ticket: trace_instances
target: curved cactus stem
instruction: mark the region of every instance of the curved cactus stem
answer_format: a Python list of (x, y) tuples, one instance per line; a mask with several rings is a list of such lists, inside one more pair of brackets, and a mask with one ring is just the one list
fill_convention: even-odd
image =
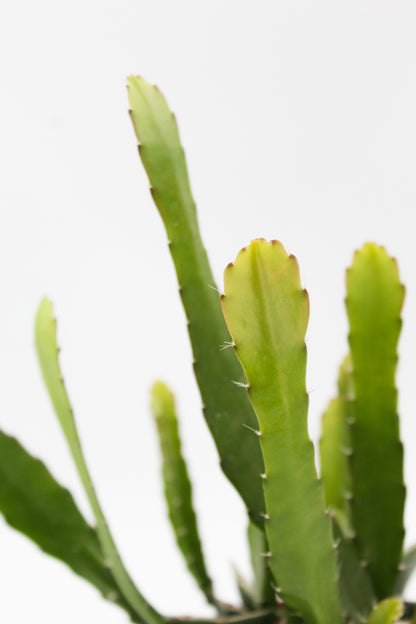
[(347, 291), (346, 304), (350, 329), (349, 339), (353, 370), (355, 404), (354, 409), (354, 419), (350, 426), (351, 444), (350, 464), (354, 494), (351, 504), (353, 519), (360, 556), (367, 564), (379, 600), (391, 595), (396, 581), (404, 534), (403, 519), (405, 488), (403, 481), (403, 450), (399, 435), (395, 373), (397, 361), (397, 346), (401, 325), (400, 315), (404, 297), (404, 288), (400, 282), (396, 263), (382, 247), (369, 243), (355, 254), (352, 266), (347, 272)]
[(0, 431), (0, 511), (9, 525), (29, 538), (47, 554), (59, 559), (66, 564), (77, 574), (95, 586), (105, 598), (127, 610), (132, 615), (131, 610), (120, 594), (119, 590), (109, 570), (106, 566), (97, 535), (94, 529), (90, 527), (80, 512), (70, 492), (56, 481), (42, 462), (28, 453), (16, 439)]
[(276, 605), (276, 597), (273, 588), (273, 581), (267, 561), (267, 559), (264, 555), (269, 549), (265, 533), (258, 526), (251, 522), (249, 522), (247, 533), (250, 553), (250, 558), (254, 575), (253, 592), (253, 597), (257, 608)]
[(403, 602), (398, 598), (390, 598), (382, 601), (372, 611), (367, 621), (367, 624), (396, 624), (402, 616), (404, 608)]
[(183, 458), (173, 395), (164, 383), (156, 382), (152, 388), (152, 411), (156, 422), (162, 456), (162, 470), (166, 500), (168, 505), (169, 515), (178, 545), (185, 559), (188, 568), (194, 577), (198, 585), (205, 595), (209, 603), (215, 606), (219, 606), (213, 595), (212, 581), (208, 574), (204, 559), (197, 525), (197, 521), (192, 502), (192, 489), (188, 474), (187, 467)]
[(308, 436), (307, 423), (308, 397), (305, 384), (306, 364), (305, 334), (309, 315), (308, 294), (302, 289), (296, 259), (288, 255), (279, 242), (260, 239), (254, 241), (240, 252), (235, 262), (226, 268), (224, 278), (223, 310), (239, 357), (247, 377), (248, 392), (260, 424), (260, 441), (265, 463), (263, 478), (267, 518), (265, 528), (270, 550), (269, 565), (278, 588), (277, 592), (292, 609), (299, 612), (307, 621), (317, 624), (334, 624), (342, 622), (336, 577), (336, 563), (330, 519), (325, 513), (323, 488), (316, 474), (313, 446)]
[(188, 321), (188, 328), (194, 356), (194, 369), (204, 406), (204, 416), (212, 434), (220, 456), (221, 468), (242, 497), (253, 520), (261, 526), (264, 509), (264, 499), (259, 474), (264, 471), (263, 462), (258, 440), (251, 430), (257, 430), (256, 417), (244, 390), (232, 381), (242, 382), (242, 371), (232, 348), (223, 348), (232, 345), (221, 311), (219, 295), (200, 236), (197, 220), (195, 204), (191, 193), (184, 153), (180, 140), (175, 119), (160, 91), (140, 77), (130, 76), (128, 86), (132, 120), (139, 143), (139, 153), (150, 181), (152, 195), (166, 229), (170, 250), (177, 274), (181, 298)]
[(76, 427), (72, 409), (63, 381), (58, 359), (58, 348), (56, 338), (56, 321), (53, 315), (53, 304), (45, 297), (41, 302), (36, 316), (35, 329), (35, 342), (40, 366), (44, 381), (79, 474), (97, 523), (96, 531), (108, 566), (123, 596), (134, 612), (147, 624), (162, 624), (164, 619), (144, 598), (135, 586), (122, 562), (115, 545), (94, 489), (88, 469), (86, 465)]
[(394, 593), (396, 595), (400, 595), (402, 594), (416, 567), (416, 545), (406, 550), (404, 553), (399, 566), (399, 573), (396, 581)]

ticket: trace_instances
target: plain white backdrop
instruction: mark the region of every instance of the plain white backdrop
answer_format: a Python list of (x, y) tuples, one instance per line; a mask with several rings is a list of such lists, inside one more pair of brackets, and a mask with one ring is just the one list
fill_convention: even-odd
[[(168, 525), (159, 476), (159, 455), (149, 409), (149, 387), (156, 378), (165, 379), (176, 393), (186, 454), (194, 481), (194, 493), (207, 560), (221, 599), (236, 599), (232, 564), (248, 574), (244, 511), (239, 499), (219, 471), (216, 454), (200, 413), (200, 401), (193, 379), (185, 323), (161, 221), (151, 201), (127, 110), (126, 75), (138, 72), (161, 88), (177, 118), (199, 212), (202, 233), (219, 285), (225, 265), (254, 237), (279, 238), (300, 261), (302, 276), (312, 302), (308, 339), (311, 436), (318, 439), (320, 415), (335, 389), (336, 368), (346, 351), (346, 320), (343, 306), (345, 270), (355, 249), (368, 239), (384, 244), (397, 259), (407, 290), (398, 377), (408, 492), (406, 513), (407, 543), (416, 542), (416, 429), (415, 420), (416, 328), (415, 213), (416, 197), (416, 6), (413, 1), (357, 0), (162, 1), (122, 0), (3, 0), (0, 7), (1, 110), (0, 121), (0, 426), (46, 462), (55, 476), (71, 489), (85, 515), (92, 518), (42, 384), (33, 350), (33, 316), (44, 293), (54, 301), (62, 350), (61, 361), (91, 471), (118, 544), (129, 570), (146, 596), (166, 614), (209, 614), (178, 553)], [(6, 624), (95, 622), (116, 624), (128, 621), (123, 612), (103, 601), (95, 590), (0, 521), (0, 617)], [(408, 594), (416, 600), (416, 584)]]

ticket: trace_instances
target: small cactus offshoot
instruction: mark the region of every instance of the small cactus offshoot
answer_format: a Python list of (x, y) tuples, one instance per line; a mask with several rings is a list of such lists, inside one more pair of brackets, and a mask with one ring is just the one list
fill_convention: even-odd
[(139, 145), (139, 153), (150, 182), (152, 196), (165, 226), (187, 322), (194, 361), (194, 370), (203, 405), (203, 415), (215, 441), (222, 470), (242, 498), (247, 510), (248, 539), (254, 579), (251, 585), (236, 575), (242, 604), (228, 605), (218, 599), (204, 559), (188, 469), (183, 458), (174, 398), (164, 382), (156, 381), (151, 392), (151, 406), (160, 442), (164, 488), (172, 528), (190, 573), (217, 615), (212, 619), (177, 618), (157, 612), (134, 584), (119, 555), (95, 491), (83, 454), (72, 409), (60, 370), (53, 305), (43, 298), (35, 319), (35, 343), (43, 378), (95, 518), (95, 527), (88, 525), (70, 493), (55, 480), (43, 463), (29, 454), (15, 439), (0, 431), (0, 510), (8, 524), (34, 541), (44, 552), (61, 560), (97, 588), (104, 598), (123, 608), (131, 621), (143, 624), (205, 623), (237, 624), (393, 624), (400, 620), (416, 622), (416, 606), (400, 597), (416, 565), (416, 546), (403, 553), (405, 487), (403, 481), (403, 447), (400, 439), (395, 378), (404, 291), (396, 264), (384, 248), (369, 242), (356, 252), (346, 278), (346, 307), (349, 324), (349, 350), (340, 366), (337, 396), (332, 399), (323, 415), (320, 445), (320, 475), (316, 468), (314, 447), (308, 435), (308, 396), (305, 382), (307, 358), (305, 338), (309, 314), (309, 298), (301, 283), (298, 263), (279, 241), (253, 240), (225, 270), (223, 295), (217, 290), (201, 238), (177, 123), (160, 91), (140, 77), (130, 76), (128, 83), (131, 117)]

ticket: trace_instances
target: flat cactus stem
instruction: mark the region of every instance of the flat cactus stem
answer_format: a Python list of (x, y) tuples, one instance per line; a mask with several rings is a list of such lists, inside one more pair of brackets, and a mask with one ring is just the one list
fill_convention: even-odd
[(391, 595), (396, 581), (404, 537), (403, 516), (405, 497), (405, 487), (403, 481), (403, 448), (400, 440), (395, 379), (397, 360), (397, 346), (401, 325), (400, 315), (404, 297), (404, 288), (400, 281), (396, 263), (383, 248), (369, 242), (355, 254), (352, 266), (347, 272), (347, 290), (346, 305), (350, 328), (349, 341), (352, 360), (355, 402), (354, 409), (354, 419), (350, 426), (351, 440), (350, 469), (353, 481), (353, 496), (351, 507), (360, 556), (367, 563), (377, 596), (380, 600)]
[(352, 492), (352, 486), (348, 455), (350, 451), (351, 444), (350, 439), (349, 423), (353, 417), (354, 399), (352, 385), (352, 378), (351, 359), (349, 354), (344, 360), (340, 368), (338, 383), (338, 397), (331, 400), (322, 417), (322, 432), (319, 446), (320, 454), (321, 475), (324, 486), (326, 505), (331, 512), (336, 514), (338, 521), (344, 528), (344, 533), (352, 530), (351, 513), (349, 500)]
[(321, 476), (324, 485), (326, 505), (330, 511), (340, 514), (345, 518), (345, 522), (350, 526), (348, 519), (350, 513), (348, 495), (351, 489), (349, 466), (346, 452), (350, 447), (349, 440), (349, 429), (345, 420), (344, 403), (339, 397), (331, 400), (322, 417), (322, 435), (320, 441)]
[(416, 567), (416, 545), (406, 550), (401, 560), (399, 567), (399, 573), (396, 581), (394, 593), (396, 595), (400, 595), (402, 594)]
[(95, 586), (104, 597), (124, 608), (132, 615), (131, 611), (123, 599), (109, 569), (106, 567), (100, 544), (95, 531), (86, 521), (78, 509), (70, 492), (56, 481), (42, 462), (28, 453), (16, 439), (0, 431), (0, 511), (9, 525), (30, 539), (47, 554), (59, 559), (67, 565), (77, 574)]
[(94, 489), (90, 475), (84, 459), (71, 405), (64, 385), (58, 358), (59, 351), (56, 338), (56, 321), (54, 317), (52, 303), (45, 297), (41, 302), (36, 316), (35, 327), (35, 343), (42, 375), (54, 408), (67, 442), (96, 520), (97, 525), (96, 530), (106, 562), (122, 595), (135, 613), (147, 624), (162, 624), (164, 620), (144, 598), (135, 586), (122, 562), (115, 545)]
[(404, 608), (403, 602), (398, 598), (390, 598), (382, 601), (372, 611), (367, 621), (367, 624), (396, 624), (402, 616)]
[(269, 242), (258, 238), (240, 252), (234, 264), (227, 265), (224, 276), (223, 310), (239, 357), (247, 377), (248, 392), (260, 424), (259, 436), (265, 464), (263, 479), (267, 516), (265, 526), (270, 552), (266, 554), (276, 585), (276, 591), (290, 608), (300, 613), (307, 622), (318, 624), (336, 624), (342, 621), (336, 578), (336, 564), (330, 519), (325, 513), (324, 492), (316, 473), (313, 446), (308, 436), (307, 423), (308, 397), (305, 384), (306, 366), (306, 348), (304, 340), (309, 316), (309, 303), (307, 294), (301, 286), (297, 261), (293, 256), (289, 256), (278, 241)]
[(194, 200), (191, 193), (184, 153), (174, 117), (160, 91), (140, 77), (131, 76), (128, 82), (131, 116), (139, 144), (139, 152), (150, 182), (152, 195), (166, 229), (170, 250), (178, 278), (180, 294), (188, 322), (188, 328), (194, 356), (194, 370), (204, 406), (204, 416), (212, 434), (219, 453), (222, 470), (241, 495), (253, 520), (261, 526), (264, 509), (264, 500), (262, 486), (258, 475), (264, 472), (263, 462), (258, 439), (251, 431), (257, 429), (256, 417), (245, 391), (239, 385), (243, 378), (241, 367), (234, 353), (227, 328), (222, 315), (219, 297), (199, 231)]
[(350, 501), (353, 495), (353, 487), (349, 463), (351, 445), (349, 424), (354, 417), (354, 395), (351, 356), (347, 355), (341, 365), (338, 380), (338, 397), (330, 401), (327, 409), (322, 418), (322, 434), (320, 442), (321, 475), (324, 486), (326, 503), (333, 521), (334, 537), (336, 545), (337, 565), (339, 576), (340, 598), (343, 611), (347, 614), (348, 618), (357, 624), (364, 622), (376, 602), (375, 596), (367, 568), (362, 566), (356, 552), (355, 539), (351, 515)]
[(151, 405), (157, 428), (162, 456), (162, 470), (165, 494), (171, 522), (178, 545), (184, 557), (189, 570), (210, 604), (217, 605), (213, 593), (212, 582), (207, 571), (203, 555), (192, 499), (192, 488), (186, 464), (183, 458), (173, 395), (164, 383), (157, 382), (153, 385)]
[(366, 568), (362, 566), (358, 557), (353, 539), (344, 535), (335, 518), (333, 522), (335, 544), (336, 544), (337, 565), (339, 577), (340, 599), (342, 608), (347, 617), (347, 621), (355, 622), (355, 624), (361, 624), (366, 621), (369, 614), (377, 602), (375, 596), (370, 577)]
[(269, 549), (266, 537), (265, 532), (252, 522), (249, 522), (247, 533), (250, 553), (250, 558), (254, 575), (253, 592), (253, 596), (255, 603), (258, 608), (276, 605), (276, 597), (273, 588), (273, 581), (267, 561), (267, 559), (264, 555)]

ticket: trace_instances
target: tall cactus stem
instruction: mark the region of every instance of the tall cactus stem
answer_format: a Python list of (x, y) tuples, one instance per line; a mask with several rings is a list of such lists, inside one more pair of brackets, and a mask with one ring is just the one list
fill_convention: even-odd
[(175, 119), (160, 91), (140, 77), (130, 76), (128, 83), (131, 116), (139, 144), (139, 153), (149, 178), (153, 198), (165, 226), (171, 254), (180, 287), (180, 295), (188, 322), (188, 329), (195, 361), (194, 370), (205, 408), (203, 412), (218, 450), (222, 469), (241, 495), (254, 522), (262, 524), (261, 514), (264, 510), (264, 495), (254, 476), (263, 470), (263, 461), (258, 440), (240, 425), (244, 422), (253, 428), (257, 428), (257, 420), (246, 393), (239, 386), (230, 383), (231, 379), (242, 381), (243, 374), (239, 363), (232, 349), (220, 349), (230, 338), (221, 310), (220, 299), (201, 238), (197, 221), (195, 202), (192, 196), (184, 155)]

